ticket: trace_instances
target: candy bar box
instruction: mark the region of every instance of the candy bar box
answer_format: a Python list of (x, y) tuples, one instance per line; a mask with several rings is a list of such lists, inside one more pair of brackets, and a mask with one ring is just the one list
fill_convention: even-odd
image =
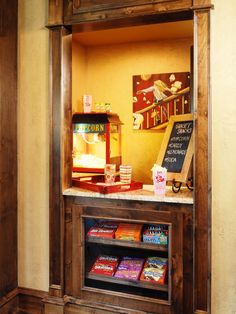
[(156, 243), (154, 244), (167, 245), (168, 243), (168, 226), (164, 225), (149, 225), (144, 228), (143, 235), (143, 242)]
[(117, 230), (115, 234), (115, 238), (119, 240), (136, 241), (141, 241), (141, 234), (143, 225), (141, 224), (136, 224), (120, 223)]
[(145, 260), (141, 258), (125, 257), (123, 257), (118, 267), (114, 277), (123, 279), (132, 280), (138, 280), (143, 267), (144, 262)]
[(165, 282), (166, 275), (167, 271), (167, 261), (169, 261), (165, 258), (155, 257), (148, 257), (146, 261), (140, 277), (140, 281), (145, 281), (160, 284), (164, 284)]
[(118, 227), (118, 223), (117, 223), (109, 221), (107, 222), (101, 222), (90, 228), (87, 234), (87, 236), (95, 237), (108, 238), (115, 238), (115, 233)]
[(113, 276), (117, 267), (118, 263), (118, 257), (114, 256), (104, 255), (100, 255), (96, 260), (92, 267), (90, 271), (91, 274), (94, 274), (108, 276)]

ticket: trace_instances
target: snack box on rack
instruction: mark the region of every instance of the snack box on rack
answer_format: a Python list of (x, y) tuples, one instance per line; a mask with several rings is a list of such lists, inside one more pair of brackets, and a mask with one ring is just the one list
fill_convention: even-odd
[(146, 261), (140, 277), (140, 281), (153, 282), (151, 283), (163, 284), (166, 282), (165, 281), (167, 270), (167, 265), (168, 261), (166, 258), (154, 257), (148, 257)]
[(141, 241), (141, 233), (143, 225), (141, 224), (136, 224), (120, 223), (115, 234), (115, 238), (119, 240), (136, 241)]
[(149, 225), (144, 228), (143, 235), (143, 242), (156, 243), (154, 244), (167, 245), (168, 243), (168, 226), (166, 225)]
[(92, 267), (90, 271), (90, 273), (100, 275), (109, 276), (113, 276), (117, 267), (119, 258), (115, 256), (104, 255), (100, 255), (96, 260)]
[(87, 236), (94, 237), (109, 238), (113, 238), (115, 237), (115, 233), (118, 227), (119, 223), (109, 221), (107, 222), (102, 222), (98, 223), (94, 226), (90, 228), (87, 234)]
[(145, 260), (141, 258), (125, 257), (123, 257), (119, 265), (118, 266), (116, 271), (114, 277), (122, 279), (131, 280), (137, 281), (138, 280), (143, 267), (144, 262)]

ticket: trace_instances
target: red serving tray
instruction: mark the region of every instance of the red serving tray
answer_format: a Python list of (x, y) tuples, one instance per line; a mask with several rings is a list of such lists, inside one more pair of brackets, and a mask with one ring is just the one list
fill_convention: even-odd
[(135, 190), (142, 189), (144, 183), (133, 181), (132, 180), (130, 184), (126, 184), (120, 183), (118, 179), (115, 184), (113, 184), (109, 185), (104, 183), (104, 177), (103, 175), (101, 176), (97, 176), (93, 177), (88, 180), (85, 179), (87, 178), (73, 178), (72, 181), (72, 185), (80, 188), (85, 189), (104, 194), (123, 192)]

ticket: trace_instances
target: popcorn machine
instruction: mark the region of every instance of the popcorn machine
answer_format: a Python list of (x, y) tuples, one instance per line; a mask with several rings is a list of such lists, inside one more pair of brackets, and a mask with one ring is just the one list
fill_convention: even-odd
[(103, 173), (104, 171), (105, 164), (116, 164), (117, 169), (121, 163), (121, 122), (118, 115), (113, 113), (108, 112), (106, 113), (75, 113), (72, 118), (73, 130), (73, 151), (72, 155), (73, 161), (73, 172)]

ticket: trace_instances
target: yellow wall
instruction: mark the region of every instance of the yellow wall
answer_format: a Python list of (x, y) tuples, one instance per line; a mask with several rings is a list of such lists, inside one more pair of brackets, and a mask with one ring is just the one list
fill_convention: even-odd
[(72, 58), (73, 62), (73, 69), (76, 69), (76, 71), (72, 71), (72, 106), (73, 112), (82, 110), (82, 95), (87, 93), (86, 86), (86, 81), (85, 77), (87, 72), (87, 63), (86, 50), (83, 46), (76, 44), (73, 40), (72, 48), (73, 54)]
[(140, 181), (151, 184), (151, 169), (157, 158), (163, 136), (163, 131), (134, 131), (132, 125), (133, 121), (132, 114), (132, 76), (140, 74), (153, 73), (190, 72), (190, 48), (192, 44), (192, 38), (187, 39), (177, 39), (164, 41), (132, 43), (128, 44), (108, 45), (82, 48), (80, 44), (73, 43), (73, 110), (81, 111), (81, 101), (83, 93), (80, 88), (81, 82), (85, 82), (85, 93), (93, 95), (93, 104), (97, 102), (111, 103), (113, 112), (118, 113), (121, 120), (124, 124), (122, 127), (122, 159), (124, 164), (132, 164), (133, 168), (133, 178)]
[[(19, 188), (18, 198), (19, 202), (19, 286), (44, 290), (48, 290), (48, 147), (49, 143), (48, 108), (48, 33), (44, 28), (46, 21), (46, 1), (22, 0), (19, 3), (19, 106), (18, 114), (19, 132), (18, 140), (19, 172), (18, 178)], [(212, 216), (212, 309), (212, 314), (233, 314), (236, 310), (235, 302), (236, 294), (236, 259), (234, 251), (236, 244), (236, 225), (235, 196), (236, 177), (235, 164), (236, 112), (235, 98), (236, 90), (235, 64), (236, 48), (234, 37), (234, 30), (236, 26), (236, 9), (235, 0), (215, 0), (215, 8), (212, 12), (211, 27), (211, 73), (212, 95), (212, 162), (213, 195)]]
[(49, 248), (49, 230), (48, 226), (49, 216), (49, 197), (49, 143), (48, 80), (48, 57), (49, 53), (48, 38), (48, 32), (45, 28), (46, 20), (46, 1), (19, 1), (19, 22), (18, 75), (18, 95), (19, 99), (18, 110), (18, 208), (19, 212), (18, 221), (19, 238), (18, 242), (19, 286), (43, 290), (48, 290)]
[(212, 179), (213, 193), (212, 218), (212, 313), (217, 314), (231, 314), (236, 313), (236, 278), (235, 274), (236, 264), (236, 256), (235, 252), (236, 242), (236, 205), (235, 197), (236, 175), (236, 147), (235, 143), (236, 135), (236, 104), (235, 100), (236, 90), (236, 78), (235, 74), (236, 66), (236, 42), (232, 31), (236, 28), (236, 5), (235, 0), (215, 0), (215, 9), (212, 13), (211, 26), (211, 59), (212, 107)]

